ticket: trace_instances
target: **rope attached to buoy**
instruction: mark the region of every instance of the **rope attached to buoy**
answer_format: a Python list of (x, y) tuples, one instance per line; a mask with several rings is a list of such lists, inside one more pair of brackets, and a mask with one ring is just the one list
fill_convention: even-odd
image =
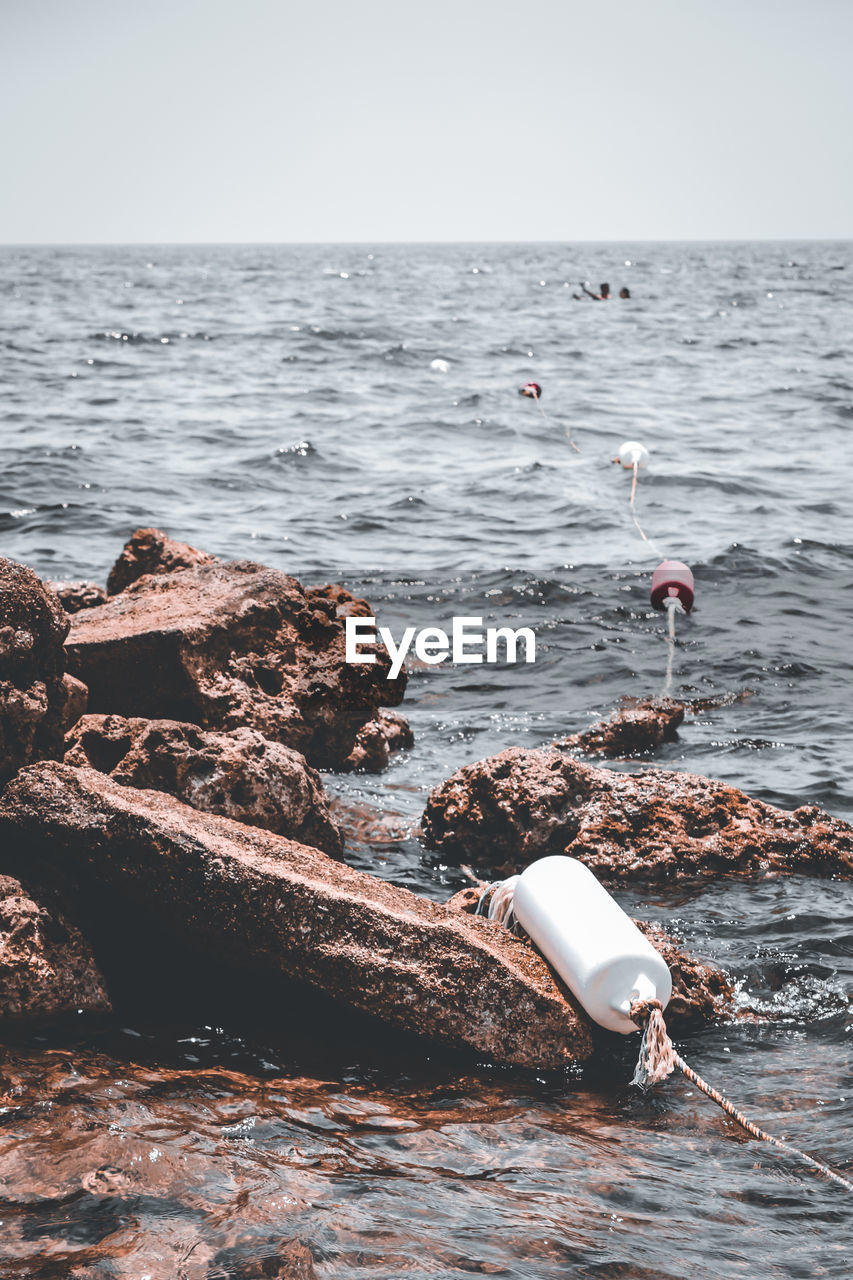
[(673, 674), (673, 665), (675, 653), (675, 616), (677, 611), (685, 612), (677, 597), (668, 597), (665, 602), (668, 618), (668, 628), (667, 635), (668, 655), (666, 671), (666, 677), (661, 696), (666, 697), (670, 692)]
[(665, 1079), (677, 1069), (701, 1091), (719, 1106), (753, 1137), (770, 1144), (801, 1161), (820, 1175), (853, 1193), (853, 1184), (828, 1166), (781, 1139), (769, 1134), (751, 1121), (722, 1094), (707, 1083), (677, 1054), (667, 1031), (660, 1002), (655, 1000), (635, 1001), (630, 1007), (630, 1017), (643, 1032), (639, 1056), (632, 1083), (645, 1090)]

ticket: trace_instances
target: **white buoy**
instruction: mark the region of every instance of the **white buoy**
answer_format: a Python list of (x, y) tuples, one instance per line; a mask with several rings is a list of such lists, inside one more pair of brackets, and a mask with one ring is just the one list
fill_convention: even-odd
[(434, 372), (445, 373), (449, 372), (450, 366), (448, 360), (437, 358), (431, 361), (430, 367)]
[(649, 452), (642, 443), (635, 441), (626, 441), (620, 447), (617, 458), (625, 470), (630, 470), (634, 468), (645, 469), (649, 462)]
[(658, 1000), (665, 1008), (673, 991), (669, 968), (659, 953), (585, 865), (563, 854), (540, 859), (526, 868), (514, 886), (512, 909), (517, 920), (592, 1019), (604, 1028), (627, 1035), (639, 1029), (628, 1015), (634, 1000)]

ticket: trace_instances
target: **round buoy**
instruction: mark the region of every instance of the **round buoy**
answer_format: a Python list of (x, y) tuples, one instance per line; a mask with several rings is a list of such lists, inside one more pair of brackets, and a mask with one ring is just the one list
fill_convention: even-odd
[(636, 441), (627, 441), (621, 445), (618, 454), (618, 460), (626, 471), (636, 467), (640, 469), (647, 467), (649, 460), (649, 452), (644, 445)]
[(447, 360), (441, 358), (437, 358), (431, 361), (430, 368), (434, 371), (442, 373), (448, 373), (450, 366)]
[(533, 382), (526, 382), (519, 390), (519, 394), (528, 398), (532, 398), (536, 400), (540, 400), (542, 392), (540, 384)]
[(664, 610), (668, 599), (676, 598), (687, 613), (691, 611), (694, 601), (694, 577), (689, 567), (680, 561), (672, 560), (664, 560), (653, 571), (650, 597), (652, 605), (657, 609)]

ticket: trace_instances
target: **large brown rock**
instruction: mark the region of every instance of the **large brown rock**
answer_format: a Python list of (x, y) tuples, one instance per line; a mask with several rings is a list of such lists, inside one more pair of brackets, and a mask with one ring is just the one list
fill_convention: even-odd
[(188, 720), (207, 728), (228, 730), (248, 725), (272, 740), (292, 746), (320, 767), (340, 767), (352, 751), (357, 733), (381, 705), (397, 705), (403, 696), (406, 675), (388, 681), (389, 657), (383, 647), (376, 647), (376, 664), (346, 663), (344, 625), (332, 601), (308, 594), (296, 579), (253, 562), (224, 563), (213, 560), (164, 573), (146, 574), (103, 605), (75, 614), (67, 648), (69, 670), (89, 686), (89, 711), (137, 717)]
[(343, 850), (343, 838), (329, 811), (329, 803), (319, 774), (293, 749), (266, 739), (256, 730), (243, 728), (224, 733), (202, 731), (197, 725), (167, 720), (130, 719), (118, 716), (85, 715), (67, 736), (65, 761), (70, 765), (94, 768), (123, 785), (167, 791), (193, 807), (265, 828), (339, 858)]
[(685, 705), (667, 698), (653, 698), (645, 699), (625, 698), (622, 706), (607, 719), (593, 724), (589, 729), (562, 739), (554, 745), (591, 755), (601, 755), (609, 757), (622, 757), (634, 755), (651, 750), (665, 742), (673, 740), (684, 718)]
[(97, 772), (49, 762), (21, 770), (0, 800), (0, 837), (20, 844), (34, 869), (61, 868), (75, 875), (90, 903), (118, 919), (146, 914), (159, 931), (249, 972), (279, 973), (321, 990), (352, 1007), (420, 1035), (470, 1049), (495, 1061), (545, 1069), (585, 1060), (593, 1052), (590, 1025), (556, 983), (544, 961), (520, 941), (482, 920), (466, 917), (271, 833), (189, 808), (165, 793), (123, 787)]
[(143, 528), (134, 532), (110, 572), (107, 582), (107, 594), (111, 596), (120, 592), (146, 574), (166, 574), (175, 570), (213, 562), (217, 557), (172, 539), (159, 529)]
[(53, 910), (36, 902), (18, 881), (6, 876), (0, 876), (0, 1018), (47, 1017), (75, 1011), (100, 1012), (109, 1010), (110, 1005), (103, 980), (88, 945), (78, 931)]
[(753, 799), (734, 787), (694, 774), (653, 769), (627, 774), (583, 764), (558, 747), (536, 750), (513, 748), (463, 768), (431, 793), (423, 822), (424, 837), (445, 856), (467, 860), (492, 874), (511, 874), (540, 855), (564, 852), (584, 862), (602, 878), (684, 879), (723, 874), (743, 877), (796, 872), (849, 876), (853, 871), (853, 827), (810, 806), (787, 812)]
[(0, 557), (0, 787), (23, 763), (62, 754), (63, 722), (68, 694), (63, 687), (64, 659), (63, 642), (68, 631), (68, 620), (56, 595), (31, 569)]

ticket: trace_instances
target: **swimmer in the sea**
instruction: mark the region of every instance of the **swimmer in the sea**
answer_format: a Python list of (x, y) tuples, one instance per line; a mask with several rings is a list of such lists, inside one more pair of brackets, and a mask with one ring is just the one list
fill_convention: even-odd
[(623, 286), (620, 290), (619, 295), (620, 299), (630, 299), (631, 296), (629, 288)]
[(610, 300), (610, 288), (609, 283), (602, 283), (600, 286), (600, 294), (593, 293), (587, 286), (585, 282), (579, 282), (583, 291), (586, 295), (594, 300)]

